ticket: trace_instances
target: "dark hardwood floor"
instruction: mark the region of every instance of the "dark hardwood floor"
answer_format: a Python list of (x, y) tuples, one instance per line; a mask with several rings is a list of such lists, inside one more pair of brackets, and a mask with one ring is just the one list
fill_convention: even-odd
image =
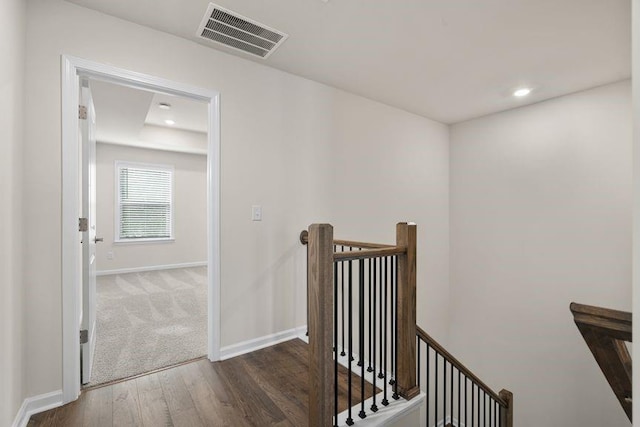
[[(212, 363), (205, 359), (109, 385), (84, 391), (78, 400), (65, 406), (32, 416), (28, 426), (151, 426), (189, 426), (307, 426), (308, 398), (308, 345), (297, 339), (221, 362)], [(339, 373), (339, 412), (347, 408), (346, 393), (347, 370), (341, 369)], [(360, 401), (359, 377), (354, 377), (353, 406)], [(372, 385), (366, 384), (366, 399), (372, 395)]]

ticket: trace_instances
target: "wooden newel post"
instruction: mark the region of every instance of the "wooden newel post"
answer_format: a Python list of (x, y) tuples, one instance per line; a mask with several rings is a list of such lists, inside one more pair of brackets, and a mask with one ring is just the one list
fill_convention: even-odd
[(507, 406), (506, 408), (502, 408), (501, 413), (501, 427), (513, 427), (513, 394), (509, 391), (504, 389), (499, 392), (499, 396), (506, 402)]
[(309, 364), (309, 427), (325, 427), (333, 425), (332, 418), (334, 411), (334, 371), (332, 351), (333, 343), (333, 227), (329, 224), (314, 224), (309, 227), (308, 239), (308, 312)]
[(397, 364), (397, 377), (399, 394), (406, 399), (409, 400), (419, 394), (420, 390), (417, 384), (416, 373), (416, 224), (398, 223), (396, 230), (396, 245), (406, 247), (406, 252), (398, 257), (397, 309), (397, 327), (398, 331), (397, 342), (398, 349)]

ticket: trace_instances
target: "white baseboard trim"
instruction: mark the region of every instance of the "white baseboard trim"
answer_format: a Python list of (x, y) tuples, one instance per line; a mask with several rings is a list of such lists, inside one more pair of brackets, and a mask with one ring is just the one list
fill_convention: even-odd
[(261, 337), (234, 344), (220, 349), (220, 360), (225, 360), (248, 353), (296, 338), (298, 338), (306, 333), (306, 325), (302, 326)]
[(63, 405), (63, 393), (61, 389), (56, 391), (26, 398), (20, 408), (12, 425), (12, 427), (26, 427), (31, 416), (38, 413), (54, 408), (58, 407)]
[(175, 264), (160, 265), (139, 267), (118, 269), (97, 271), (96, 274), (98, 276), (102, 276), (118, 274), (132, 273), (154, 271), (183, 268), (196, 267), (207, 266), (208, 264), (205, 260), (200, 262), (196, 262)]

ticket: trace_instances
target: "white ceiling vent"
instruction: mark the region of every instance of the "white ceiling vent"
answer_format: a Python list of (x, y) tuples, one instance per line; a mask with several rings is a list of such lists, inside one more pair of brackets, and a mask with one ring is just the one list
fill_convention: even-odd
[(270, 55), (288, 38), (287, 34), (269, 27), (217, 5), (210, 3), (198, 30), (197, 36), (258, 57), (265, 59)]

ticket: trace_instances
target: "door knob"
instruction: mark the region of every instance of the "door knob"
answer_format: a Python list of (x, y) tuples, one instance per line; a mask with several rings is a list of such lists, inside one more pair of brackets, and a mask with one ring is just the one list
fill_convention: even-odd
[(96, 237), (95, 236), (94, 241), (96, 243), (105, 241), (104, 240), (104, 238)]

